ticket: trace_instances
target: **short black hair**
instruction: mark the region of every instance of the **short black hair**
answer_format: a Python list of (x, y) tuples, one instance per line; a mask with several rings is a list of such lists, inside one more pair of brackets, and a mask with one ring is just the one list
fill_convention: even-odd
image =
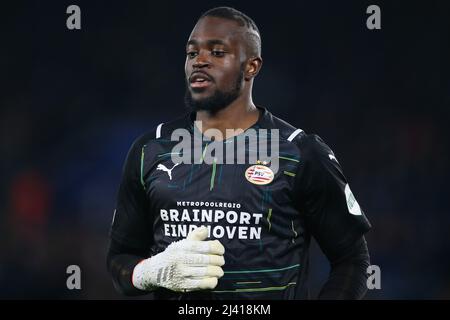
[(261, 54), (261, 38), (259, 30), (256, 24), (252, 19), (242, 12), (230, 7), (223, 6), (210, 9), (202, 14), (199, 20), (207, 16), (212, 17), (217, 17), (226, 19), (231, 20), (237, 22), (241, 27), (246, 27), (252, 31), (246, 33), (246, 37), (248, 41), (250, 54), (260, 56)]

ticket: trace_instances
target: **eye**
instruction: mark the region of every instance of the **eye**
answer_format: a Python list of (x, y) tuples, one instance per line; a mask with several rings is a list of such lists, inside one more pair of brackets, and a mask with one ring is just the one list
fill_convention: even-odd
[(189, 51), (186, 53), (188, 58), (191, 59), (193, 59), (197, 54), (197, 52), (193, 51)]
[(223, 57), (225, 53), (224, 51), (218, 50), (213, 50), (212, 53), (213, 56), (219, 57)]

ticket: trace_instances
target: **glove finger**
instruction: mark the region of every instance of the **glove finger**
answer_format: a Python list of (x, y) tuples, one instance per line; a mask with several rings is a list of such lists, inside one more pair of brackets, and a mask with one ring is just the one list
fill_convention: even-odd
[(210, 245), (208, 242), (210, 241), (199, 241), (189, 240), (185, 239), (185, 240), (180, 241), (177, 247), (181, 250), (189, 252), (198, 253), (209, 253), (210, 249)]
[(217, 240), (209, 241), (193, 241), (185, 239), (181, 241), (176, 245), (178, 249), (191, 252), (198, 253), (210, 254), (223, 255), (225, 251), (225, 249), (221, 243)]
[(208, 242), (210, 246), (210, 254), (218, 255), (222, 255), (225, 253), (225, 249), (223, 245), (217, 240), (212, 240), (214, 241), (208, 241)]
[(220, 255), (208, 255), (209, 261), (209, 265), (216, 266), (223, 266), (225, 263), (224, 257)]
[(218, 266), (223, 266), (225, 263), (224, 258), (225, 257), (216, 255), (194, 254), (185, 254), (181, 260), (180, 262), (183, 264), (190, 265), (205, 266), (209, 265)]
[(186, 291), (204, 290), (209, 289), (214, 289), (217, 285), (219, 280), (215, 277), (207, 277), (209, 278), (191, 279), (186, 279), (184, 282)]
[(192, 231), (187, 235), (187, 239), (190, 240), (201, 241), (206, 239), (208, 235), (208, 231), (206, 227), (204, 226), (200, 226), (202, 227), (197, 228)]
[(212, 277), (221, 278), (224, 274), (224, 273), (221, 267), (217, 266), (213, 266), (209, 265), (210, 266), (202, 267), (193, 267), (187, 266), (183, 267), (183, 273), (185, 277), (193, 277), (197, 278)]
[(209, 256), (208, 255), (200, 254), (193, 254), (189, 253), (191, 254), (185, 254), (181, 260), (180, 262), (183, 264), (188, 265), (194, 265), (205, 266), (209, 264), (210, 260)]

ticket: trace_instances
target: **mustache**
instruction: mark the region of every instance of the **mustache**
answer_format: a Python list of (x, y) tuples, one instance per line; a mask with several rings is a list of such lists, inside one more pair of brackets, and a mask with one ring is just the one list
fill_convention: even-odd
[(191, 82), (193, 77), (198, 75), (202, 75), (208, 80), (214, 82), (214, 78), (208, 73), (202, 70), (197, 70), (192, 72), (188, 79), (188, 82)]

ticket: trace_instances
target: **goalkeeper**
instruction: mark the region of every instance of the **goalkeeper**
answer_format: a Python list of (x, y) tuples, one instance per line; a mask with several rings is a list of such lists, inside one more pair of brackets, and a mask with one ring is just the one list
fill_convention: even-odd
[[(310, 297), (308, 287), (310, 239), (315, 238), (330, 264), (330, 273), (319, 294), (320, 299), (361, 299), (366, 291), (367, 268), (370, 263), (368, 248), (364, 236), (371, 226), (351, 190), (340, 163), (331, 149), (316, 134), (308, 134), (275, 116), (265, 108), (255, 105), (252, 100), (252, 84), (262, 65), (260, 32), (251, 18), (233, 8), (221, 7), (206, 12), (198, 21), (187, 42), (185, 72), (187, 85), (185, 101), (191, 112), (178, 119), (158, 125), (154, 130), (138, 138), (133, 144), (126, 159), (110, 235), (111, 239), (107, 262), (115, 287), (125, 295), (143, 295), (153, 291), (155, 299), (306, 299)], [(218, 140), (229, 146), (248, 134), (262, 141), (276, 142), (277, 150), (250, 163), (242, 163), (235, 152), (228, 153), (233, 163), (218, 161), (207, 162), (213, 138), (206, 133), (213, 128), (222, 133), (230, 129), (244, 129), (243, 133), (228, 135)], [(196, 154), (195, 146), (200, 135), (200, 163), (181, 162), (173, 158), (178, 141), (172, 141), (172, 133), (186, 131), (191, 148), (182, 149), (185, 153)], [(241, 150), (250, 155), (256, 149), (246, 145)]]

